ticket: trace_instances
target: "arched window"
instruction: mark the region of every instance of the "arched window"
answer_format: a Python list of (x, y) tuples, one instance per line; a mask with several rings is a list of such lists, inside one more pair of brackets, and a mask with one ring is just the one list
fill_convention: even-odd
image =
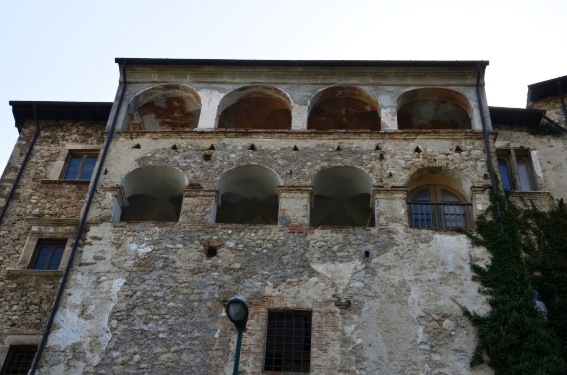
[(217, 208), (216, 223), (253, 224), (276, 224), (278, 219), (278, 210), (279, 206), (277, 186), (280, 185), (280, 181), (275, 173), (268, 169), (260, 166), (253, 165), (249, 165), (235, 168), (224, 173), (219, 182), (218, 187), (219, 203)]
[(424, 88), (407, 92), (400, 96), (398, 103), (398, 110), (397, 114), (398, 124), (398, 129), (402, 130), (415, 129), (429, 130), (434, 129), (471, 129), (472, 108), (467, 98), (462, 94), (451, 90), (440, 88)]
[(187, 181), (184, 175), (178, 170), (174, 168), (162, 166), (149, 166), (136, 169), (125, 176), (122, 182), (123, 191), (127, 199), (128, 204), (121, 209), (120, 221), (157, 221), (176, 222), (179, 220), (183, 196), (183, 191)]
[(198, 123), (201, 107), (201, 101), (199, 95), (193, 90), (185, 86), (179, 85), (164, 85), (151, 88), (139, 94), (130, 102), (129, 109), (129, 130), (169, 130), (192, 129), (196, 128)]
[(277, 88), (265, 86), (253, 86), (239, 89), (225, 96), (222, 100), (219, 106), (219, 113), (218, 128), (227, 129), (291, 129), (291, 102), (287, 95)]
[(409, 200), (410, 226), (414, 228), (443, 229), (447, 230), (471, 228), (471, 204), (465, 202), (464, 198), (457, 192), (447, 186), (439, 185), (425, 185), (416, 188), (410, 192)]
[(366, 172), (354, 167), (331, 167), (317, 173), (313, 180), (313, 202), (310, 220), (311, 226), (370, 226), (374, 224), (373, 206), (371, 201), (372, 189), (372, 180)]
[(311, 101), (308, 120), (308, 129), (323, 130), (380, 130), (380, 108), (378, 102), (367, 92), (356, 87), (346, 86), (335, 86), (326, 89), (317, 94)]

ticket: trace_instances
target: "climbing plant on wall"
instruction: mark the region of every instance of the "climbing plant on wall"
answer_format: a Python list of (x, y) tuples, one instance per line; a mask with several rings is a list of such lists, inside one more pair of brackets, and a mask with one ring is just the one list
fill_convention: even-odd
[[(470, 365), (486, 362), (495, 370), (496, 375), (537, 374), (567, 374), (567, 364), (562, 356), (561, 344), (550, 322), (536, 306), (534, 302), (534, 286), (538, 285), (532, 281), (530, 269), (541, 263), (545, 257), (529, 257), (530, 261), (526, 261), (526, 248), (535, 242), (525, 240), (534, 236), (531, 231), (544, 218), (534, 214), (529, 220), (522, 210), (510, 203), (505, 196), (493, 194), (492, 205), (477, 221), (477, 233), (469, 235), (475, 244), (486, 247), (491, 255), (491, 263), (485, 266), (471, 265), (484, 293), (488, 294), (488, 301), (491, 307), (490, 312), (484, 316), (465, 311), (478, 329), (479, 342)], [(502, 226), (501, 232), (496, 208), (499, 204)], [(534, 248), (531, 254), (543, 250)]]

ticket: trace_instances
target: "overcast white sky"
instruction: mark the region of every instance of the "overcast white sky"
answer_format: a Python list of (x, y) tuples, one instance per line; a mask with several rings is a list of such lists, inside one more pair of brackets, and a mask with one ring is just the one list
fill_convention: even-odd
[(118, 83), (118, 71), (114, 57), (171, 58), (285, 59), (392, 60), (490, 60), (486, 76), (488, 101), (491, 106), (525, 107), (527, 85), (567, 74), (567, 50), (565, 46), (565, 17), (567, 13), (567, 0), (427, 0), (285, 0), (204, 0), (151, 1), (137, 0), (57, 0), (43, 1), (19, 0), (1, 3), (0, 13), (0, 172), (3, 168), (18, 137), (8, 100), (91, 101), (113, 101)]

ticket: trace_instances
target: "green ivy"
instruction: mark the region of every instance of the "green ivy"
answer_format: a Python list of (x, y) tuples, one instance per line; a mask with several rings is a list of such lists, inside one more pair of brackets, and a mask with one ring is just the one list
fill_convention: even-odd
[[(476, 279), (481, 285), (481, 291), (487, 294), (491, 310), (484, 316), (465, 311), (478, 330), (479, 342), (471, 361), (471, 367), (486, 361), (494, 369), (496, 375), (554, 375), (567, 374), (567, 363), (562, 356), (561, 344), (551, 324), (536, 307), (534, 300), (534, 286), (530, 272), (531, 263), (526, 261), (526, 246), (535, 241), (527, 241), (526, 238), (535, 238), (531, 233), (531, 227), (537, 227), (540, 216), (529, 219), (519, 208), (510, 203), (505, 196), (493, 194), (491, 207), (477, 219), (477, 234), (469, 234), (475, 244), (486, 247), (491, 255), (491, 263), (485, 267), (472, 264)], [(503, 230), (501, 234), (496, 209), (499, 205)]]

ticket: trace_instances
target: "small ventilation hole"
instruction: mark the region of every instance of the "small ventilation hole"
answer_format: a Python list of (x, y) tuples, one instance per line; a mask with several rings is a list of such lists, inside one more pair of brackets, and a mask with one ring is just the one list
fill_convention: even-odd
[(379, 159), (382, 160), (384, 159), (384, 154), (380, 153), (379, 155)]
[(211, 144), (209, 148), (207, 149), (213, 151), (215, 150), (214, 144)]
[(212, 157), (212, 153), (210, 152), (207, 152), (203, 153), (203, 160), (208, 161), (210, 161)]
[(219, 246), (215, 244), (206, 244), (205, 247), (205, 254), (207, 258), (212, 258), (216, 256), (217, 256)]
[(414, 152), (419, 154), (423, 151), (418, 147), (420, 146), (416, 146), (415, 150), (414, 151)]
[(293, 151), (299, 151), (299, 148), (295, 145), (294, 144)]
[(389, 172), (388, 177), (388, 178), (392, 178), (393, 176), (392, 172)]
[(107, 171), (106, 167), (103, 173), (103, 175), (107, 175), (108, 173), (108, 169)]
[(461, 147), (457, 145), (454, 152), (460, 154), (464, 151), (460, 148)]
[(337, 146), (336, 150), (334, 150), (339, 152), (342, 151), (341, 147), (339, 146), (341, 145)]
[(364, 256), (365, 258), (369, 258), (370, 254), (370, 251), (366, 250), (365, 252), (364, 250)]
[(483, 178), (485, 179), (483, 180), (488, 180), (489, 179), (489, 175), (488, 174), (484, 174)]
[(256, 148), (255, 144), (251, 144), (249, 148), (247, 149), (251, 151), (255, 151), (257, 150), (257, 146)]
[(170, 149), (175, 151), (179, 149), (178, 148), (175, 144), (173, 145), (172, 145)]
[(131, 148), (136, 149), (141, 149), (141, 145), (139, 143), (137, 144), (136, 144)]
[(382, 150), (380, 146), (378, 145), (380, 144), (377, 144), (374, 150), (377, 151), (381, 151)]

